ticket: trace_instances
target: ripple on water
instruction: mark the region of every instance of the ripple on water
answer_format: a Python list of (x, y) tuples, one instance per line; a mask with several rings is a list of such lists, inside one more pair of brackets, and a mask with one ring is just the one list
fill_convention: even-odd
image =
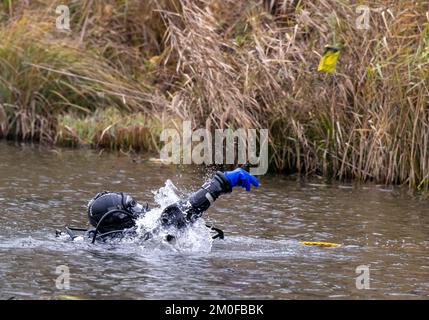
[[(148, 201), (152, 208), (161, 208), (183, 194), (198, 189), (204, 177), (190, 168), (180, 169), (147, 162), (134, 163), (129, 158), (106, 153), (101, 156), (91, 151), (62, 151), (60, 156), (37, 147), (13, 147), (0, 142), (0, 198), (3, 213), (0, 217), (0, 278), (1, 296), (15, 296), (19, 298), (49, 298), (58, 294), (54, 284), (56, 266), (68, 265), (72, 276), (70, 295), (86, 298), (159, 298), (167, 299), (200, 298), (271, 298), (278, 299), (301, 298), (411, 298), (423, 298), (429, 295), (428, 258), (429, 210), (426, 200), (411, 196), (397, 188), (369, 185), (342, 185), (299, 182), (273, 176), (262, 177), (260, 188), (249, 193), (239, 189), (220, 198), (204, 216), (205, 221), (225, 230), (226, 240), (212, 242), (206, 228), (201, 225), (173, 246), (164, 242), (143, 244), (135, 239), (119, 243), (91, 244), (86, 241), (71, 242), (54, 236), (54, 230), (66, 224), (87, 225), (86, 206), (88, 200), (101, 190), (123, 191), (130, 193), (140, 201)], [(372, 290), (356, 290), (356, 267), (367, 264), (370, 268)], [(333, 248), (302, 246), (298, 241), (323, 241), (341, 243), (343, 246)], [(175, 198), (169, 187), (177, 186)], [(153, 190), (159, 190), (155, 200)]]

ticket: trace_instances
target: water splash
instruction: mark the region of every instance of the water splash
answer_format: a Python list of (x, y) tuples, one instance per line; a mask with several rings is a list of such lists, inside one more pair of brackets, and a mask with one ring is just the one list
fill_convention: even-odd
[[(178, 230), (174, 228), (160, 228), (159, 219), (164, 209), (168, 206), (175, 203), (180, 200), (177, 188), (171, 180), (167, 180), (165, 186), (156, 191), (153, 191), (155, 201), (159, 207), (153, 208), (142, 217), (136, 221), (138, 238), (143, 239), (148, 231), (153, 234), (152, 239), (141, 242), (144, 249), (152, 248), (162, 248), (166, 247), (179, 252), (210, 252), (213, 241), (210, 231), (206, 226), (204, 220), (201, 218), (191, 225), (183, 230)], [(174, 236), (174, 241), (166, 241), (167, 235)]]
[(154, 195), (154, 199), (155, 201), (160, 207), (162, 209), (180, 200), (180, 198), (178, 195), (178, 190), (177, 188), (169, 178), (165, 183), (165, 186), (156, 191), (151, 191)]

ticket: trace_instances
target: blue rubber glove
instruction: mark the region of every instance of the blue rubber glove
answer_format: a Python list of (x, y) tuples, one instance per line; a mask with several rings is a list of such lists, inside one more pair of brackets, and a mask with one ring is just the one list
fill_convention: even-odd
[(258, 179), (249, 173), (245, 170), (241, 168), (237, 168), (236, 170), (224, 172), (225, 177), (226, 177), (230, 184), (232, 188), (238, 185), (240, 185), (248, 191), (250, 191), (251, 187), (251, 184), (258, 188), (259, 183)]

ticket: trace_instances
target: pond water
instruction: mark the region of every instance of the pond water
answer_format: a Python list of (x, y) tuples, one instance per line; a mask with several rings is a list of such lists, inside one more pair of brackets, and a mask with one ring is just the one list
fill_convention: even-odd
[[(202, 168), (169, 166), (145, 160), (143, 155), (136, 157), (85, 150), (51, 149), (23, 144), (18, 145), (2, 142), (0, 146), (0, 299), (55, 299), (65, 295), (81, 299), (317, 299), (323, 298), (364, 299), (427, 298), (429, 294), (429, 202), (422, 197), (409, 195), (406, 190), (368, 184), (325, 184), (319, 181), (304, 182), (282, 176), (263, 176), (259, 189), (249, 192), (238, 189), (220, 198), (204, 215), (204, 221), (224, 229), (226, 239), (213, 241), (209, 246), (188, 250), (166, 246), (148, 247), (141, 243), (97, 244), (70, 241), (55, 237), (55, 230), (67, 225), (87, 225), (86, 204), (98, 192), (104, 190), (128, 192), (141, 202), (146, 201), (153, 207), (158, 207), (153, 195), (170, 179), (182, 195), (198, 189), (208, 175)], [(66, 266), (70, 273), (70, 289), (57, 289), (58, 266)], [(338, 247), (318, 247), (302, 245), (299, 241), (326, 241), (342, 244)]]

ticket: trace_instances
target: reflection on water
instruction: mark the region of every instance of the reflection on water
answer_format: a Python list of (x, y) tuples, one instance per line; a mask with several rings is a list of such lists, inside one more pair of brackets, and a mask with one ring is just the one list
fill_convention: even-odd
[[(101, 156), (90, 150), (63, 150), (53, 152), (47, 149), (27, 145), (15, 146), (0, 142), (0, 202), (2, 206), (0, 220), (0, 299), (13, 296), (20, 299), (34, 298), (47, 299), (63, 294), (84, 298), (178, 299), (207, 298), (229, 299), (234, 298), (286, 299), (295, 298), (426, 298), (429, 293), (429, 210), (426, 199), (411, 196), (399, 189), (372, 185), (348, 185), (298, 182), (281, 176), (266, 176), (261, 179), (261, 188), (252, 192), (237, 190), (221, 198), (205, 215), (206, 222), (223, 228), (226, 234), (225, 241), (215, 241), (210, 252), (182, 253), (160, 248), (146, 248), (134, 243), (118, 245), (92, 245), (85, 242), (71, 243), (54, 237), (54, 230), (66, 224), (86, 225), (86, 204), (91, 197), (101, 190), (125, 191), (155, 207), (154, 194), (170, 178), (183, 195), (199, 187), (205, 176), (201, 169), (193, 167), (182, 168), (166, 166), (128, 157), (105, 153)], [(70, 290), (59, 290), (55, 288), (56, 268), (59, 264), (69, 266), (71, 274)], [(368, 265), (370, 269), (370, 290), (356, 289), (356, 268), (360, 265)], [(307, 247), (297, 243), (302, 240), (338, 242), (344, 245), (336, 248)]]

